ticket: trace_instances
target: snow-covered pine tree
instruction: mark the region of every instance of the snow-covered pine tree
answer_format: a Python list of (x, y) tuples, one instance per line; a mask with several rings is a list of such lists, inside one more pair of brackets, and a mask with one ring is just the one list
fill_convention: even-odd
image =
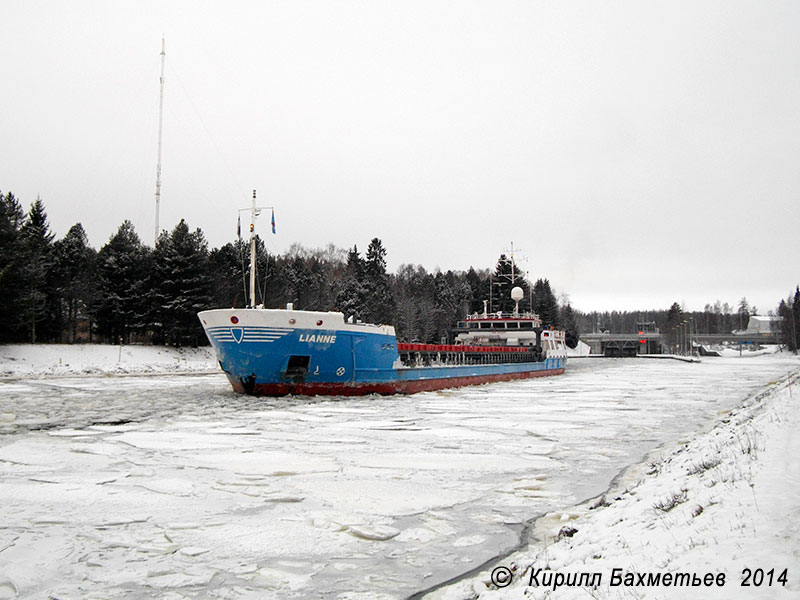
[(375, 323), (392, 323), (394, 319), (395, 300), (391, 292), (389, 277), (386, 271), (386, 251), (379, 238), (373, 238), (369, 244), (364, 265), (364, 273), (361, 284), (365, 291), (365, 301), (362, 307), (367, 321)]

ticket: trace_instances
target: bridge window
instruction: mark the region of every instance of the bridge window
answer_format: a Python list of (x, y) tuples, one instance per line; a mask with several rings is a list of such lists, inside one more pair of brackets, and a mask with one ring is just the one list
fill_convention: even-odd
[(518, 329), (519, 327), (519, 323), (517, 322), (507, 322), (507, 324), (506, 325), (508, 329)]
[(495, 329), (505, 329), (505, 323), (503, 322), (495, 322), (493, 323), (492, 324), (492, 328)]
[(533, 323), (529, 321), (525, 322), (521, 322), (519, 325), (521, 329), (532, 329), (533, 327)]
[(470, 322), (467, 324), (469, 329), (477, 329), (478, 327), (478, 323), (474, 322)]
[(481, 324), (480, 322), (480, 329), (489, 329), (491, 328), (491, 324), (489, 323), (482, 322)]

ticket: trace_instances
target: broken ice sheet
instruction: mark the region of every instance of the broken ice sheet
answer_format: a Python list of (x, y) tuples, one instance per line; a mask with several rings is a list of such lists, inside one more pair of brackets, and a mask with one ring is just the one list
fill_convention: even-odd
[(151, 592), (177, 593), (206, 585), (222, 598), (250, 586), (266, 595), (303, 598), (311, 591), (332, 597), (345, 592), (399, 598), (453, 576), (516, 544), (521, 523), (532, 516), (602, 492), (620, 469), (663, 442), (684, 438), (767, 382), (786, 374), (780, 359), (766, 357), (749, 360), (721, 359), (694, 365), (664, 361), (573, 361), (566, 376), (396, 397), (317, 399), (254, 399), (233, 395), (223, 377), (104, 378), (84, 385), (79, 379), (48, 387), (47, 394), (29, 385), (0, 386), (0, 403), (11, 393), (16, 422), (47, 422), (46, 432), (17, 428), (0, 436), (0, 503), (11, 546), (1, 552), (0, 572), (28, 599), (57, 582), (60, 596), (73, 598), (111, 590), (120, 597)]

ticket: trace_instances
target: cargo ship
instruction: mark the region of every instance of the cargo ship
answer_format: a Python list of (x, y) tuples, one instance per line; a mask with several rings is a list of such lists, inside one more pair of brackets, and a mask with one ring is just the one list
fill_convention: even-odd
[[(453, 344), (397, 343), (394, 326), (362, 323), (337, 311), (309, 311), (295, 309), (291, 303), (280, 309), (257, 307), (203, 310), (198, 316), (222, 368), (235, 391), (244, 394), (273, 396), (294, 395), (332, 395), (407, 394), (438, 389), (561, 374), (565, 371), (567, 356), (564, 331), (544, 327), (536, 314), (518, 312), (522, 289), (516, 286), (511, 292), (517, 308), (512, 312), (491, 312), (473, 313), (457, 323)], [(250, 230), (251, 265), (255, 265), (255, 245), (254, 224), (257, 212), (254, 192)], [(250, 270), (250, 299), (255, 298), (255, 272)]]

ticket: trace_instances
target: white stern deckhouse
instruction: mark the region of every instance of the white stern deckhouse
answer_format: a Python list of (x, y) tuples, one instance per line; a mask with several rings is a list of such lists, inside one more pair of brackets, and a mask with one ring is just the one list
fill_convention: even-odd
[(542, 326), (540, 317), (534, 313), (484, 313), (483, 314), (473, 313), (457, 323), (456, 334), (456, 341), (463, 344), (492, 345), (499, 345), (511, 347), (520, 347), (541, 348), (545, 356), (566, 358), (567, 350), (564, 331)]

